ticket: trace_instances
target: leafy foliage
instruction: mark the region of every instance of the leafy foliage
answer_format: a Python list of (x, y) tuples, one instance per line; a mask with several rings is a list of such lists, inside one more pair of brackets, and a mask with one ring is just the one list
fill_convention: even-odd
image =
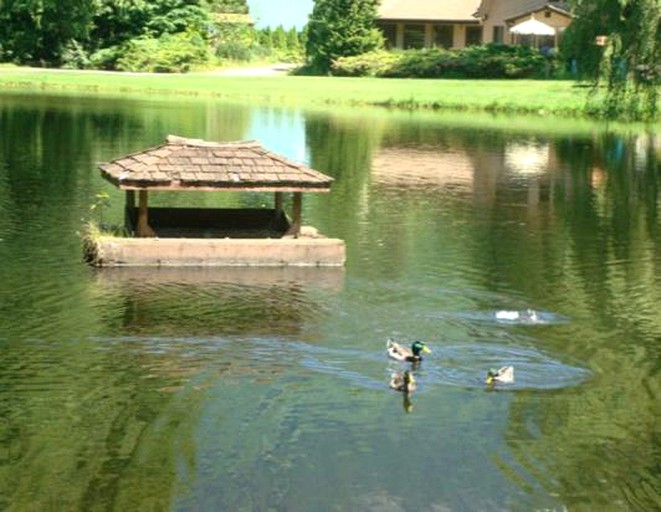
[(197, 32), (186, 32), (173, 34), (164, 34), (159, 38), (146, 37), (133, 39), (127, 43), (121, 57), (117, 59), (116, 68), (121, 71), (139, 71), (173, 73), (171, 72), (185, 72), (189, 70), (191, 65), (205, 63), (208, 59), (208, 48), (202, 37)]
[(332, 62), (341, 57), (358, 55), (378, 49), (383, 46), (383, 37), (380, 31), (375, 27), (375, 22), (379, 0), (316, 0), (309, 22), (306, 50), (309, 66), (314, 72), (325, 73), (330, 70)]
[[(596, 92), (604, 86), (606, 93), (603, 114), (609, 117), (640, 119), (655, 119), (658, 113), (659, 85), (661, 70), (658, 47), (661, 40), (659, 26), (661, 22), (661, 4), (656, 0), (573, 0), (575, 19), (566, 31), (562, 47), (563, 53), (577, 63), (582, 76), (592, 80)], [(597, 36), (605, 36), (604, 46), (597, 44)]]
[(14, 0), (0, 2), (0, 61), (77, 68), (99, 67), (105, 69), (115, 69), (179, 71), (208, 60), (213, 52), (207, 51), (213, 46), (223, 42), (219, 34), (229, 31), (235, 44), (254, 44), (253, 28), (244, 23), (224, 23), (214, 16), (219, 13), (248, 14), (247, 0)]

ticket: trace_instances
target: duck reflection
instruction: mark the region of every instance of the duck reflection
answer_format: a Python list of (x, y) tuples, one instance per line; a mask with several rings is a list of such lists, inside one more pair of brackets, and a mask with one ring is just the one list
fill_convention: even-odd
[(406, 413), (410, 413), (413, 409), (413, 405), (411, 401), (411, 394), (418, 387), (412, 372), (409, 370), (402, 372), (396, 372), (392, 374), (389, 384), (389, 387), (394, 390), (402, 393), (403, 399), (403, 407)]

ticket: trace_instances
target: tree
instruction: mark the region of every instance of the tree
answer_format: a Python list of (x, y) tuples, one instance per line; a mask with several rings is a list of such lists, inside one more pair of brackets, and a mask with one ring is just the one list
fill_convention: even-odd
[(340, 57), (357, 55), (377, 49), (383, 46), (383, 38), (381, 33), (375, 26), (377, 11), (380, 0), (315, 0), (314, 7), (309, 22), (306, 49), (308, 62), (313, 71), (325, 73), (329, 71), (333, 61)]
[(88, 39), (91, 26), (91, 20), (96, 8), (94, 0), (13, 0), (0, 2), (0, 58), (17, 62), (42, 63), (59, 63), (61, 56), (67, 45), (76, 40), (81, 41)]
[(659, 0), (571, 0), (575, 19), (565, 33), (563, 44), (563, 52), (575, 59), (581, 71), (591, 76), (596, 92), (602, 88), (606, 91), (605, 114), (610, 117), (637, 119), (654, 119), (657, 115), (657, 103), (659, 99), (659, 52), (661, 12)]

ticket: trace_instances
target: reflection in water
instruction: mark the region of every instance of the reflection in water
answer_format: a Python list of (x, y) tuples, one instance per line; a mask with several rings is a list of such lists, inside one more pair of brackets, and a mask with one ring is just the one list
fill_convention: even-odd
[(386, 147), (379, 150), (373, 157), (371, 171), (371, 178), (380, 185), (411, 188), (424, 187), (464, 187), (470, 190), (472, 186), (474, 171), (474, 167), (469, 156), (466, 152), (450, 152), (444, 149), (426, 147), (420, 148), (405, 147), (399, 148)]
[(515, 142), (511, 144), (508, 144), (505, 150), (505, 168), (510, 172), (522, 175), (546, 174), (550, 167), (550, 161), (552, 157), (551, 146), (549, 143), (541, 144)]
[(241, 286), (289, 286), (296, 285), (302, 288), (306, 288), (326, 290), (330, 292), (339, 292), (343, 288), (345, 271), (342, 267), (289, 267), (119, 267), (96, 270), (96, 276), (100, 286), (120, 286), (131, 282), (156, 286), (172, 284), (180, 285), (227, 284)]
[[(513, 118), (385, 112), (294, 112), (202, 101), (142, 101), (10, 96), (0, 95), (0, 330), (0, 508), (10, 510), (55, 509), (262, 510), (653, 510), (658, 508), (657, 386), (659, 334), (658, 135), (608, 131), (598, 126)], [(96, 162), (154, 144), (170, 132), (211, 140), (241, 140), (258, 134), (265, 144), (336, 177), (332, 194), (306, 201), (304, 216), (323, 232), (347, 240), (348, 267), (341, 271), (250, 269), (88, 269), (80, 260), (78, 231), (96, 194), (105, 189), (111, 197), (108, 220), (121, 223), (123, 198), (98, 178)], [(415, 371), (414, 414), (401, 414), (414, 403), (387, 388), (391, 374), (411, 366), (387, 360), (382, 350), (384, 338), (424, 339), (435, 349)], [(260, 206), (265, 197), (211, 194), (196, 198), (206, 206)], [(514, 365), (517, 380), (488, 394), (484, 381), (487, 369)], [(497, 317), (498, 310), (520, 314), (533, 307), (539, 321), (533, 325)], [(183, 194), (162, 202), (190, 201)]]
[(232, 333), (279, 333), (285, 336), (299, 332), (304, 318), (319, 315), (318, 306), (310, 297), (320, 293), (338, 293), (343, 287), (344, 269), (322, 268), (127, 268), (101, 269), (95, 272), (97, 285), (93, 292), (97, 301), (123, 311), (122, 332), (138, 334), (146, 331), (164, 336), (215, 336)]
[(402, 405), (403, 409), (406, 413), (410, 413), (413, 412), (414, 408), (411, 398), (411, 395), (407, 393), (403, 393), (402, 396)]

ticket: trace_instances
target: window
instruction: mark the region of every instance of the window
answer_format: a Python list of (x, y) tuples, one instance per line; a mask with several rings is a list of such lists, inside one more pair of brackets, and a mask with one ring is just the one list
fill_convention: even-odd
[(417, 49), (424, 48), (425, 44), (425, 26), (420, 24), (421, 25), (404, 25), (404, 49)]
[(493, 27), (492, 43), (503, 44), (504, 42), (505, 26), (493, 26)]
[(479, 45), (482, 43), (482, 27), (478, 26), (466, 26), (466, 46)]
[(435, 25), (434, 28), (434, 43), (437, 47), (450, 48), (454, 47), (454, 29), (453, 25)]
[(395, 48), (397, 45), (397, 26), (394, 24), (385, 24), (380, 27), (383, 33), (384, 37), (386, 41), (386, 48), (389, 49)]

